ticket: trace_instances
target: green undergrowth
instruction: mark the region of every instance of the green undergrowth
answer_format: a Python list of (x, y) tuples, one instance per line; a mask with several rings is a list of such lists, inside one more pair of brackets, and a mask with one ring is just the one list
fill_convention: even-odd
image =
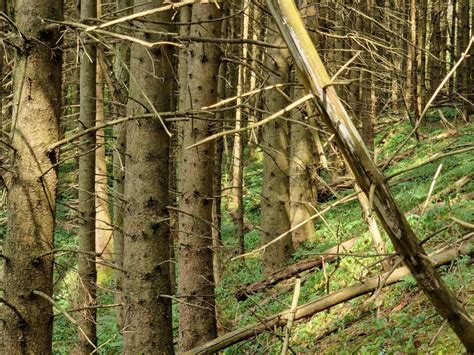
[[(416, 352), (459, 353), (464, 349), (452, 331), (435, 312), (425, 296), (418, 291), (414, 279), (410, 276), (393, 286), (386, 288), (374, 299), (363, 296), (332, 308), (294, 325), (290, 344), (294, 352), (347, 354), (354, 353), (412, 353)], [(468, 230), (453, 221), (452, 217), (474, 224), (474, 204), (470, 195), (473, 191), (474, 184), (471, 180), (461, 188), (439, 196), (435, 195), (465, 176), (473, 176), (474, 167), (472, 150), (440, 159), (400, 175), (390, 180), (391, 191), (419, 239), (429, 239), (424, 245), (428, 253), (467, 234)], [(299, 300), (300, 305), (318, 299), (326, 294), (360, 282), (365, 278), (383, 272), (373, 253), (371, 238), (363, 221), (359, 202), (355, 200), (332, 209), (315, 222), (316, 233), (295, 252), (291, 262), (310, 257), (350, 238), (360, 237), (351, 251), (353, 256), (346, 256), (333, 263), (327, 263), (324, 271), (318, 270), (302, 275), (303, 282)], [(257, 253), (245, 259), (229, 261), (236, 253), (235, 229), (230, 218), (225, 215), (223, 230), (224, 243), (228, 248), (224, 257), (225, 270), (223, 280), (217, 291), (221, 323), (230, 328), (258, 322), (262, 318), (289, 308), (293, 294), (293, 281), (251, 296), (243, 302), (237, 302), (233, 294), (243, 285), (263, 279), (260, 257)], [(432, 116), (420, 130), (422, 140), (411, 137), (398, 153), (403, 155), (383, 172), (388, 176), (417, 165), (434, 156), (473, 146), (474, 126), (461, 123), (454, 129), (445, 129)], [(246, 222), (256, 227), (245, 235), (247, 251), (254, 249), (260, 244), (258, 228), (260, 220), (261, 162), (257, 160), (250, 163), (245, 172), (245, 194)], [(467, 305), (472, 315), (474, 311), (474, 276), (467, 257), (440, 269), (447, 283)], [(410, 125), (397, 122), (377, 134), (376, 141), (377, 161), (383, 163), (397, 151), (412, 129)], [(272, 334), (266, 333), (251, 340), (226, 349), (225, 354), (256, 353), (280, 353), (282, 330), (277, 330)], [(436, 196), (424, 206), (438, 169), (439, 173), (430, 196)], [(318, 205), (321, 210), (338, 199), (333, 196), (328, 202)], [(388, 252), (394, 251), (385, 234)], [(344, 197), (354, 191), (347, 190), (338, 192)], [(447, 108), (444, 117), (451, 118)]]

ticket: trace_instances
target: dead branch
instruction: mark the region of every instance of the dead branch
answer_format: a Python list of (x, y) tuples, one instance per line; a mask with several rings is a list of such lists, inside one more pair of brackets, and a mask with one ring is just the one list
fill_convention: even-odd
[[(363, 283), (354, 285), (334, 292), (317, 300), (298, 307), (294, 317), (295, 321), (304, 319), (313, 316), (317, 313), (360, 296), (377, 290), (380, 286), (380, 281), (386, 278), (384, 287), (398, 282), (410, 274), (410, 270), (406, 267), (400, 267), (393, 271), (388, 278), (386, 273), (370, 278)], [(285, 326), (289, 318), (290, 311), (288, 310), (282, 312), (268, 317), (255, 324), (251, 324), (247, 326), (233, 331), (206, 343), (187, 352), (184, 354), (192, 354), (213, 353), (250, 338), (254, 337), (268, 329), (272, 330), (275, 326)], [(429, 258), (430, 262), (435, 266), (440, 266), (448, 263), (454, 260), (460, 255), (474, 255), (474, 245), (471, 241), (472, 237), (460, 246), (431, 254)]]
[(340, 252), (346, 252), (350, 250), (358, 239), (357, 237), (344, 242), (329, 249), (320, 254), (316, 259), (306, 259), (287, 267), (272, 274), (264, 280), (249, 284), (241, 288), (235, 293), (235, 297), (240, 301), (247, 299), (249, 295), (259, 292), (267, 288), (269, 288), (283, 281), (296, 276), (305, 271), (311, 270), (322, 267), (323, 259), (324, 256), (325, 262), (330, 262), (338, 258)]

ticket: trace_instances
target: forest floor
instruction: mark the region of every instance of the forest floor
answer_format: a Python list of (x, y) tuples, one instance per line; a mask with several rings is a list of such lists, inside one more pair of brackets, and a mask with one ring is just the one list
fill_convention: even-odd
[[(295, 353), (387, 353), (440, 352), (453, 354), (462, 352), (463, 348), (453, 332), (435, 312), (427, 299), (417, 288), (411, 275), (395, 285), (385, 288), (374, 298), (369, 294), (339, 305), (293, 325), (290, 347)], [(399, 175), (391, 180), (391, 189), (400, 207), (421, 240), (446, 227), (423, 245), (430, 252), (468, 234), (471, 230), (454, 222), (453, 218), (470, 223), (474, 222), (473, 182), (474, 164), (472, 151), (446, 157)], [(341, 257), (338, 262), (326, 263), (324, 270), (316, 269), (300, 275), (303, 281), (298, 304), (302, 305), (339, 289), (358, 283), (364, 278), (382, 273), (380, 265), (368, 267), (375, 262), (373, 257), (359, 257), (373, 253), (371, 237), (363, 220), (359, 202), (355, 200), (332, 209), (316, 222), (316, 234), (295, 252), (293, 261), (302, 260), (352, 238), (360, 237), (350, 252), (358, 255)], [(243, 302), (236, 301), (234, 294), (242, 285), (262, 279), (259, 253), (242, 261), (224, 262), (227, 266), (223, 281), (218, 291), (218, 300), (223, 327), (235, 328), (290, 308), (295, 280), (290, 280), (251, 296)], [(412, 138), (399, 152), (395, 161), (384, 173), (388, 176), (422, 163), (434, 156), (472, 147), (474, 143), (474, 126), (458, 120), (452, 121), (453, 126), (446, 126), (433, 115), (421, 129), (422, 138), (419, 142)], [(259, 206), (261, 186), (261, 163), (257, 160), (245, 169), (245, 190), (246, 224), (256, 227), (246, 234), (246, 251), (252, 250), (259, 246)], [(467, 306), (470, 314), (474, 314), (474, 274), (469, 257), (465, 257), (441, 269), (445, 280)], [(411, 130), (411, 125), (399, 122), (397, 117), (386, 117), (376, 139), (377, 161), (382, 162), (394, 154)], [(227, 349), (225, 354), (250, 353), (280, 353), (283, 330), (277, 330), (272, 334), (267, 333)], [(235, 230), (228, 218), (223, 229), (226, 246), (235, 246)], [(465, 176), (469, 183), (448, 193), (441, 193)], [(431, 200), (424, 206), (438, 168), (440, 172), (435, 182)], [(333, 197), (317, 207), (320, 211), (337, 199)], [(342, 196), (350, 194), (352, 189), (337, 192)], [(394, 251), (384, 235), (389, 253)], [(451, 109), (446, 107), (445, 115), (449, 120)]]
[[(455, 354), (462, 352), (463, 348), (451, 330), (436, 313), (424, 295), (420, 293), (413, 278), (408, 276), (400, 282), (383, 289), (375, 298), (368, 295), (359, 297), (317, 314), (293, 325), (289, 351), (300, 353), (348, 354), (353, 353), (403, 353), (426, 352)], [(472, 197), (474, 190), (474, 155), (470, 151), (440, 159), (400, 175), (391, 180), (391, 189), (400, 207), (421, 240), (444, 228), (423, 245), (430, 252), (468, 234), (470, 230), (453, 221), (452, 217), (474, 224), (474, 204)], [(365, 278), (382, 273), (380, 264), (374, 265), (374, 257), (360, 257), (374, 253), (371, 241), (358, 201), (354, 200), (332, 209), (315, 222), (317, 232), (296, 251), (290, 263), (309, 258), (353, 237), (360, 237), (351, 250), (354, 255), (346, 255), (335, 262), (326, 262), (324, 268), (301, 273), (302, 284), (298, 304), (302, 305), (336, 290), (359, 283)], [(243, 285), (263, 279), (259, 253), (243, 259), (231, 261), (237, 252), (236, 230), (229, 215), (225, 212), (222, 229), (224, 246), (221, 261), (225, 267), (221, 284), (216, 291), (220, 334), (224, 333), (289, 308), (293, 296), (294, 278), (250, 296), (244, 301), (237, 301), (235, 294)], [(446, 126), (433, 115), (421, 129), (423, 139), (419, 142), (411, 138), (385, 172), (387, 176), (424, 162), (435, 155), (474, 147), (474, 126), (455, 118), (455, 110), (446, 107), (443, 114), (453, 126)], [(253, 159), (246, 159), (244, 200), (247, 231), (245, 237), (246, 251), (250, 251), (260, 246), (260, 194), (262, 183), (261, 153), (257, 152)], [(441, 268), (445, 280), (467, 306), (470, 314), (474, 314), (474, 275), (470, 259), (466, 257)], [(411, 126), (395, 116), (381, 118), (376, 139), (377, 161), (382, 162), (393, 154), (411, 131)], [(74, 190), (60, 187), (56, 247), (75, 245), (75, 215), (66, 207), (76, 199)], [(116, 325), (114, 308), (98, 308), (99, 354), (121, 354), (121, 337)], [(280, 353), (283, 329), (276, 329), (226, 349), (225, 354), (263, 354)], [(59, 304), (68, 309), (73, 306), (65, 270), (75, 263), (71, 254), (63, 254), (57, 259), (55, 296)], [(54, 321), (54, 354), (70, 354), (75, 342), (76, 330), (59, 314)], [(107, 282), (103, 282), (99, 294), (101, 304), (115, 304), (112, 293), (108, 291)], [(61, 168), (61, 180), (65, 187), (76, 180), (69, 172), (74, 170), (72, 164)], [(468, 184), (447, 194), (436, 195), (463, 177), (470, 177)], [(435, 175), (442, 164), (432, 192), (434, 196), (422, 211)], [(319, 211), (338, 199), (330, 195), (328, 200), (315, 206)], [(350, 195), (354, 190), (347, 188), (337, 191), (340, 197)], [(177, 334), (177, 314), (174, 306), (174, 325)], [(321, 177), (329, 184), (331, 179), (322, 172)], [(388, 252), (394, 252), (386, 236)]]

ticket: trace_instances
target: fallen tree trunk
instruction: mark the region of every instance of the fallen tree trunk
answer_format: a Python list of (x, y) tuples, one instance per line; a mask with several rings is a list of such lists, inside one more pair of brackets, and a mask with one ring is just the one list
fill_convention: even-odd
[[(348, 287), (332, 293), (317, 300), (298, 307), (294, 317), (295, 321), (307, 318), (339, 304), (360, 296), (374, 291), (381, 287), (385, 287), (398, 282), (410, 274), (410, 270), (406, 267), (401, 267), (396, 269), (392, 273), (387, 272), (369, 279), (362, 283)], [(233, 331), (210, 341), (200, 346), (190, 350), (185, 354), (206, 354), (213, 353), (245, 340), (253, 337), (267, 330), (272, 330), (276, 326), (282, 326), (286, 325), (289, 314), (289, 310), (268, 317), (255, 324), (251, 324), (247, 326)], [(455, 259), (460, 255), (474, 255), (474, 244), (468, 239), (462, 246), (434, 253), (429, 257), (429, 261), (434, 266), (440, 266), (448, 263)]]
[[(268, 7), (291, 53), (303, 84), (313, 96), (313, 101), (318, 110), (323, 121), (334, 135), (335, 140), (356, 179), (357, 184), (369, 198), (370, 204), (377, 213), (395, 249), (412, 273), (420, 288), (430, 300), (436, 310), (447, 322), (469, 352), (474, 352), (474, 323), (464, 307), (457, 299), (455, 295), (447, 286), (428, 259), (426, 253), (392, 195), (389, 188), (386, 178), (377, 167), (371, 157), (355, 126), (339, 98), (332, 82), (307, 31), (293, 0), (267, 0)], [(467, 53), (463, 53), (463, 59)]]
[(342, 243), (323, 252), (315, 259), (307, 259), (291, 265), (283, 269), (273, 273), (267, 278), (264, 280), (249, 284), (241, 288), (235, 293), (235, 297), (240, 301), (247, 299), (249, 295), (256, 293), (273, 286), (285, 280), (298, 275), (302, 272), (322, 267), (323, 262), (331, 262), (339, 257), (339, 253), (344, 253), (350, 250), (358, 239), (358, 236)]

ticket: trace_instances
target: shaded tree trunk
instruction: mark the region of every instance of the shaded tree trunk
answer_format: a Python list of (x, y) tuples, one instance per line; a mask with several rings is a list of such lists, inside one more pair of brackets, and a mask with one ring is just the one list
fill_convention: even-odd
[[(281, 118), (279, 118), (270, 122), (263, 127), (263, 139), (262, 144), (263, 156), (263, 181), (261, 203), (261, 216), (262, 244), (266, 244), (291, 228), (290, 217), (289, 170), (289, 164), (288, 151), (289, 147), (287, 122)], [(268, 274), (283, 266), (292, 255), (293, 249), (291, 233), (282, 239), (268, 246), (262, 256), (262, 260), (264, 272)], [(272, 48), (267, 51), (266, 64), (271, 70), (268, 77), (268, 85), (287, 82), (289, 75), (289, 52), (285, 49), (276, 49)], [(266, 93), (265, 100), (266, 110), (273, 113), (285, 107), (287, 100), (280, 92), (272, 90)], [(283, 40), (276, 30), (274, 23), (269, 23), (268, 42), (283, 44)]]
[[(186, 351), (216, 336), (217, 332), (216, 323), (213, 266), (212, 231), (213, 182), (208, 179), (212, 179), (214, 167), (214, 141), (191, 149), (184, 149), (180, 163), (181, 192), (179, 223), (179, 297), (183, 302), (179, 302), (179, 351)], [(220, 50), (215, 44), (191, 42), (188, 47), (187, 66), (187, 82), (186, 109), (196, 109), (216, 103)], [(192, 5), (192, 13), (190, 35), (198, 37), (220, 37), (221, 21), (207, 21), (221, 17), (221, 10), (213, 3)], [(187, 147), (208, 136), (214, 129), (210, 121), (190, 117), (190, 121), (184, 123), (184, 133), (183, 148)]]
[[(126, 124), (114, 125), (113, 132), (116, 141), (113, 153), (113, 185), (114, 189), (113, 210), (113, 229), (114, 251), (114, 262), (119, 268), (123, 268), (124, 246), (123, 227), (124, 203), (125, 159), (126, 141)], [(115, 89), (117, 98), (120, 104), (125, 104), (128, 96), (128, 91), (129, 73), (128, 68), (130, 61), (130, 52), (128, 44), (117, 44), (115, 50), (115, 55), (114, 72), (116, 83)], [(115, 275), (116, 283), (116, 303), (123, 303), (122, 290), (123, 278), (122, 271), (118, 270)], [(118, 0), (117, 5), (117, 10), (121, 10), (131, 6), (133, 0)], [(123, 311), (122, 307), (117, 307), (117, 324), (120, 330), (123, 325)], [(117, 105), (115, 111), (119, 116), (123, 116), (127, 113), (123, 105)], [(125, 11), (123, 15), (127, 15), (129, 11)]]
[[(95, 348), (97, 344), (96, 327), (96, 291), (97, 273), (95, 259), (89, 253), (96, 253), (95, 232), (95, 166), (96, 132), (93, 131), (84, 136), (81, 142), (81, 154), (79, 158), (78, 187), (79, 187), (78, 196), (79, 225), (78, 232), (80, 251), (85, 253), (78, 254), (79, 291), (78, 307), (85, 308), (79, 312), (78, 325), (81, 329), (78, 333), (79, 341), (77, 352), (84, 354), (90, 354)], [(84, 130), (95, 125), (96, 115), (96, 77), (97, 49), (95, 44), (87, 44), (81, 52), (80, 79), (80, 107), (79, 130)], [(89, 20), (97, 17), (97, 0), (81, 0), (80, 16), (82, 20)]]
[(60, 35), (59, 26), (51, 26), (44, 22), (44, 18), (61, 20), (63, 15), (63, 2), (59, 0), (26, 0), (16, 2), (16, 27), (26, 37), (19, 40), (14, 77), (14, 119), (8, 143), (14, 148), (10, 155), (9, 174), (2, 169), (2, 175), (8, 194), (8, 218), (7, 233), (2, 254), (6, 257), (0, 302), (0, 354), (51, 354), (53, 313), (51, 304), (45, 299), (34, 294), (37, 290), (51, 297), (53, 290), (53, 238), (55, 222), (55, 205), (57, 181), (57, 173), (54, 165), (58, 159), (58, 152), (47, 152), (47, 146), (59, 140), (59, 121), (61, 101), (61, 84), (62, 52), (57, 48)]
[[(162, 122), (156, 118), (138, 122), (130, 121), (127, 126), (126, 151), (126, 171), (124, 197), (127, 202), (127, 208), (124, 217), (124, 255), (123, 266), (126, 272), (123, 282), (125, 305), (124, 319), (126, 330), (124, 334), (124, 352), (132, 354), (137, 353), (153, 353), (158, 349), (165, 353), (173, 353), (171, 302), (169, 296), (171, 292), (169, 266), (170, 262), (170, 245), (169, 214), (167, 210), (169, 195), (168, 191), (169, 175), (169, 137)], [(130, 99), (127, 106), (127, 114), (131, 115), (167, 111), (171, 110), (171, 96), (173, 92), (173, 46), (161, 46), (150, 52), (142, 46), (134, 44), (131, 49), (130, 78)], [(162, 37), (150, 31), (171, 32), (171, 25), (155, 25), (149, 22), (146, 29), (151, 32), (146, 35), (148, 40), (159, 41)], [(133, 10), (138, 11), (162, 6), (164, 2), (155, 0), (150, 3), (144, 0), (135, 0), (133, 5), (141, 5)], [(171, 22), (172, 12), (167, 11), (148, 17), (155, 22)]]

